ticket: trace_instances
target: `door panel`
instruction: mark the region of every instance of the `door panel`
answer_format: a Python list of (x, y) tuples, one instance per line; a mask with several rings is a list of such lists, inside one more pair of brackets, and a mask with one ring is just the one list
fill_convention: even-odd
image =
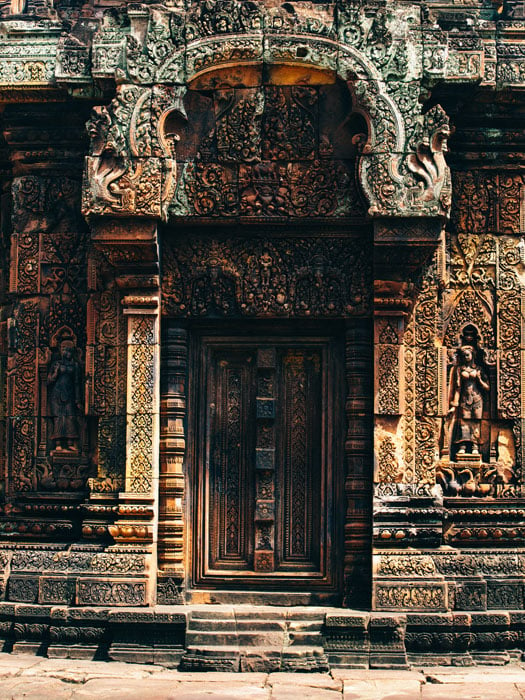
[(194, 518), (193, 557), (194, 584), (223, 587), (256, 586), (260, 588), (313, 587), (334, 590), (338, 582), (338, 567), (332, 545), (340, 536), (336, 514), (340, 511), (340, 449), (334, 448), (334, 435), (343, 436), (338, 418), (342, 411), (339, 398), (341, 353), (335, 338), (235, 337), (202, 336), (196, 338), (194, 412)]
[(245, 570), (252, 569), (253, 553), (252, 549), (253, 531), (253, 474), (252, 457), (254, 450), (253, 432), (250, 428), (254, 407), (254, 372), (253, 351), (235, 352), (220, 349), (211, 353), (209, 366), (208, 413), (208, 427), (206, 436), (210, 534), (209, 564), (211, 568)]
[(277, 521), (278, 526), (278, 540), (276, 549), (279, 559), (279, 569), (320, 569), (320, 540), (319, 536), (322, 519), (322, 474), (323, 401), (321, 365), (323, 356), (319, 349), (304, 349), (296, 348), (283, 351), (281, 366), (281, 397), (278, 426), (281, 446), (279, 453), (277, 476), (278, 492), (280, 496), (280, 516)]

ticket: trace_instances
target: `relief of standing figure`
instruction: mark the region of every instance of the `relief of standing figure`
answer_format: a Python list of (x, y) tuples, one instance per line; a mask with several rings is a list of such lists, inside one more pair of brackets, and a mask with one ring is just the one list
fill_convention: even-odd
[(489, 391), (489, 383), (482, 369), (476, 362), (474, 346), (469, 345), (462, 345), (457, 351), (457, 362), (451, 371), (449, 390), (449, 414), (454, 414), (454, 422), (452, 430), (452, 444), (457, 448), (456, 454), (466, 454), (479, 455), (479, 449), (481, 438), (481, 422), (484, 405), (484, 393)]
[(72, 452), (78, 452), (80, 432), (77, 418), (81, 409), (81, 372), (80, 365), (74, 356), (72, 343), (66, 341), (61, 344), (59, 359), (52, 363), (47, 378), (49, 393), (50, 414), (53, 421), (53, 428), (50, 438), (55, 441), (55, 448), (57, 452), (67, 451)]

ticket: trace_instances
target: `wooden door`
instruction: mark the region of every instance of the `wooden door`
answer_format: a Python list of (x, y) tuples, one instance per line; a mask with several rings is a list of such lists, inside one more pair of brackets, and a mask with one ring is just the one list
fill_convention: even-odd
[(201, 335), (196, 342), (193, 406), (194, 514), (194, 583), (198, 586), (271, 589), (337, 590), (341, 566), (336, 556), (340, 532), (342, 487), (340, 466), (342, 425), (340, 354), (336, 339), (328, 337), (218, 337)]

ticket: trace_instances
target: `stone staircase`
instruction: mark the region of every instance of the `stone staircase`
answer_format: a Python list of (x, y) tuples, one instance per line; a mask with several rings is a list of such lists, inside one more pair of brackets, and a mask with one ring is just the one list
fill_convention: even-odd
[(186, 650), (181, 662), (181, 670), (204, 671), (326, 671), (329, 667), (323, 648), (322, 637), (325, 609), (299, 608), (280, 608), (264, 606), (225, 606), (194, 606), (191, 610), (186, 633)]

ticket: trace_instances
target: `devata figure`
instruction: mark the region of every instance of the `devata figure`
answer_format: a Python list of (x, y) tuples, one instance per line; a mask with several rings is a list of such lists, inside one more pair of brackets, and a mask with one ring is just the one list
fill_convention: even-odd
[(484, 392), (488, 392), (489, 384), (481, 367), (476, 364), (474, 347), (470, 345), (462, 345), (457, 352), (457, 362), (451, 371), (449, 391), (449, 414), (455, 413), (455, 417), (452, 432), (452, 444), (457, 447), (456, 454), (467, 454), (478, 455), (481, 435), (481, 424), (484, 402)]
[(52, 364), (47, 379), (49, 390), (49, 400), (51, 416), (53, 420), (53, 428), (50, 438), (55, 441), (56, 451), (73, 451), (78, 452), (79, 442), (79, 429), (77, 417), (81, 408), (81, 373), (80, 366), (73, 354), (73, 347), (69, 344), (62, 344), (60, 351), (60, 358)]

